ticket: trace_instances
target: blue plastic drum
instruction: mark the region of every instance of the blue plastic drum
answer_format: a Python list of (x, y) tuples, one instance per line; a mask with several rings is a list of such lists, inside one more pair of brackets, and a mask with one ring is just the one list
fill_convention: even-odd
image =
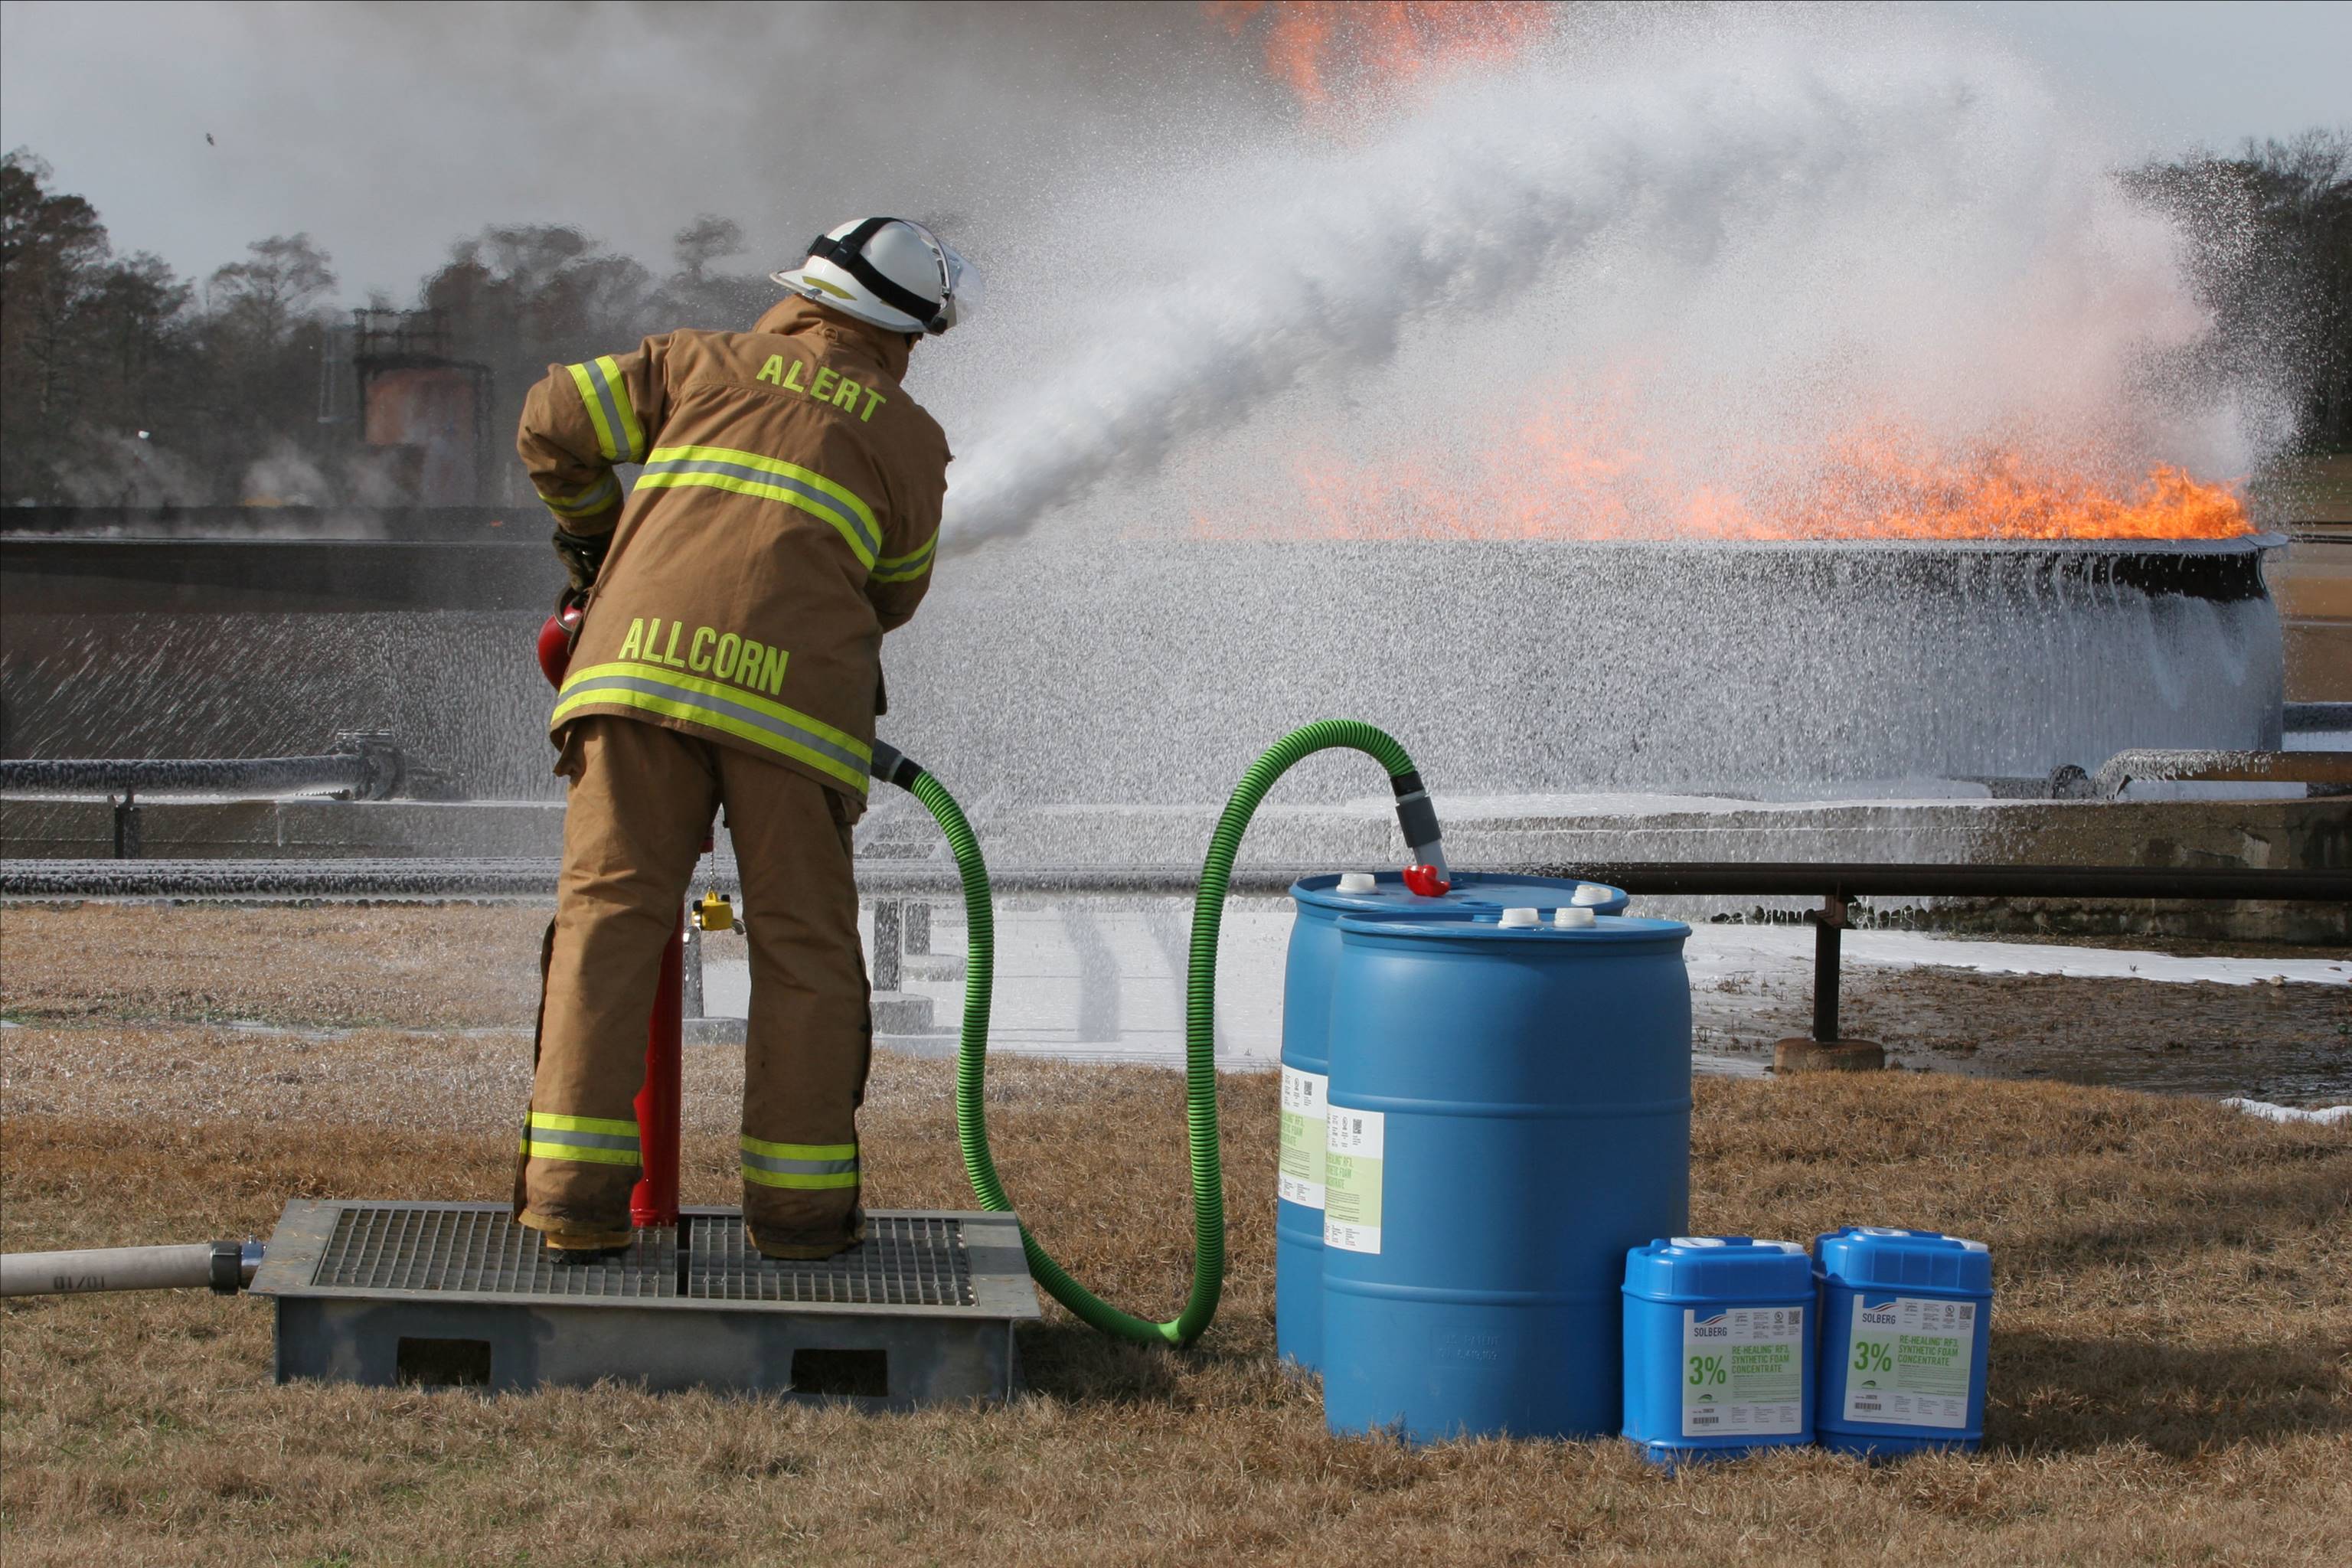
[(1763, 1447), (1808, 1445), (1813, 1438), (1815, 1293), (1810, 1260), (1801, 1244), (1735, 1236), (1661, 1238), (1627, 1253), (1623, 1287), (1623, 1433), (1653, 1462), (1671, 1466), (1696, 1458), (1729, 1458)]
[(1413, 1443), (1481, 1435), (1590, 1438), (1620, 1429), (1622, 1388), (1620, 1286), (1629, 1248), (1686, 1228), (1690, 1116), (1690, 1006), (1681, 922), (1607, 916), (1568, 930), (1510, 910), (1499, 922), (1340, 921), (1327, 1122), (1323, 1373), (1328, 1426), (1337, 1435), (1394, 1431)]
[(1561, 906), (1576, 907), (1579, 897), (1599, 915), (1622, 914), (1628, 900), (1622, 890), (1601, 885), (1538, 878), (1464, 874), (1442, 899), (1421, 898), (1405, 888), (1399, 873), (1327, 875), (1301, 879), (1290, 889), (1297, 911), (1288, 946), (1284, 1000), (1276, 1275), (1277, 1354), (1307, 1372), (1320, 1368), (1324, 1142), (1331, 987), (1340, 949), (1337, 921), (1343, 916), (1371, 919), (1460, 920), (1497, 918), (1506, 905), (1535, 906), (1546, 918)]
[(1816, 1238), (1813, 1270), (1820, 1299), (1820, 1380), (1816, 1417), (1817, 1442), (1827, 1448), (1886, 1457), (1935, 1448), (1976, 1449), (1981, 1442), (1992, 1292), (1990, 1254), (1985, 1244), (1929, 1231), (1851, 1226)]

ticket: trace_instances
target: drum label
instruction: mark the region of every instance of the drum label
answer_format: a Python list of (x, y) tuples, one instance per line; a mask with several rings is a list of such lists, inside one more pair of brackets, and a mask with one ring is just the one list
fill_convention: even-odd
[(1326, 1207), (1327, 1076), (1286, 1068), (1281, 1068), (1278, 1194), (1282, 1200), (1321, 1211)]
[(1844, 1417), (1848, 1420), (1958, 1429), (1965, 1426), (1974, 1372), (1973, 1355), (1976, 1302), (1895, 1297), (1874, 1301), (1859, 1292), (1854, 1296), (1845, 1361)]
[(1684, 1310), (1681, 1375), (1683, 1436), (1797, 1435), (1801, 1432), (1806, 1309), (1792, 1307)]
[(1325, 1245), (1331, 1248), (1376, 1255), (1381, 1251), (1382, 1175), (1384, 1162), (1384, 1113), (1328, 1106), (1327, 1112)]

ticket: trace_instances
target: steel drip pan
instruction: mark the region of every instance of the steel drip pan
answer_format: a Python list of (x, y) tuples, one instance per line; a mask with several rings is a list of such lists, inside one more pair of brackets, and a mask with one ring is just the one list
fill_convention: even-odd
[(515, 1224), (506, 1205), (404, 1202), (297, 1200), (288, 1205), (251, 1289), (276, 1301), (278, 1378), (513, 1389), (619, 1379), (661, 1389), (704, 1386), (849, 1401), (875, 1408), (903, 1408), (950, 1399), (1008, 1397), (1014, 1381), (1013, 1325), (1040, 1315), (1012, 1214), (867, 1210), (866, 1241), (830, 1260), (765, 1260), (749, 1247), (737, 1209), (687, 1209), (677, 1230), (640, 1231), (625, 1257), (584, 1267), (555, 1267), (536, 1235)]

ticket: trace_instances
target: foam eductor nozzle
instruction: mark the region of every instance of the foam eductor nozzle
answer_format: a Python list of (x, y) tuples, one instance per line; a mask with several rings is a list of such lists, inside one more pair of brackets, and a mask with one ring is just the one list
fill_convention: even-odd
[(1414, 893), (1426, 897), (1439, 897), (1451, 888), (1452, 879), (1442, 844), (1442, 832), (1434, 807), (1416, 769), (1391, 775), (1400, 828), (1409, 850), (1410, 863), (1403, 873), (1406, 884)]

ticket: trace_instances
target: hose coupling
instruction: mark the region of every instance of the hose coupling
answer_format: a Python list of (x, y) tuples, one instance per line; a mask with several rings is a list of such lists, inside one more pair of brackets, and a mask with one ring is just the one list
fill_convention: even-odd
[(869, 773), (876, 779), (911, 792), (917, 777), (924, 772), (919, 763), (877, 738), (872, 747)]
[(1400, 828), (1409, 850), (1410, 861), (1402, 875), (1407, 887), (1419, 897), (1441, 897), (1452, 885), (1452, 876), (1442, 844), (1442, 831), (1434, 806), (1415, 769), (1391, 776)]
[(256, 1241), (242, 1242), (224, 1239), (211, 1243), (208, 1287), (216, 1295), (235, 1295), (250, 1283), (264, 1259), (266, 1245)]

